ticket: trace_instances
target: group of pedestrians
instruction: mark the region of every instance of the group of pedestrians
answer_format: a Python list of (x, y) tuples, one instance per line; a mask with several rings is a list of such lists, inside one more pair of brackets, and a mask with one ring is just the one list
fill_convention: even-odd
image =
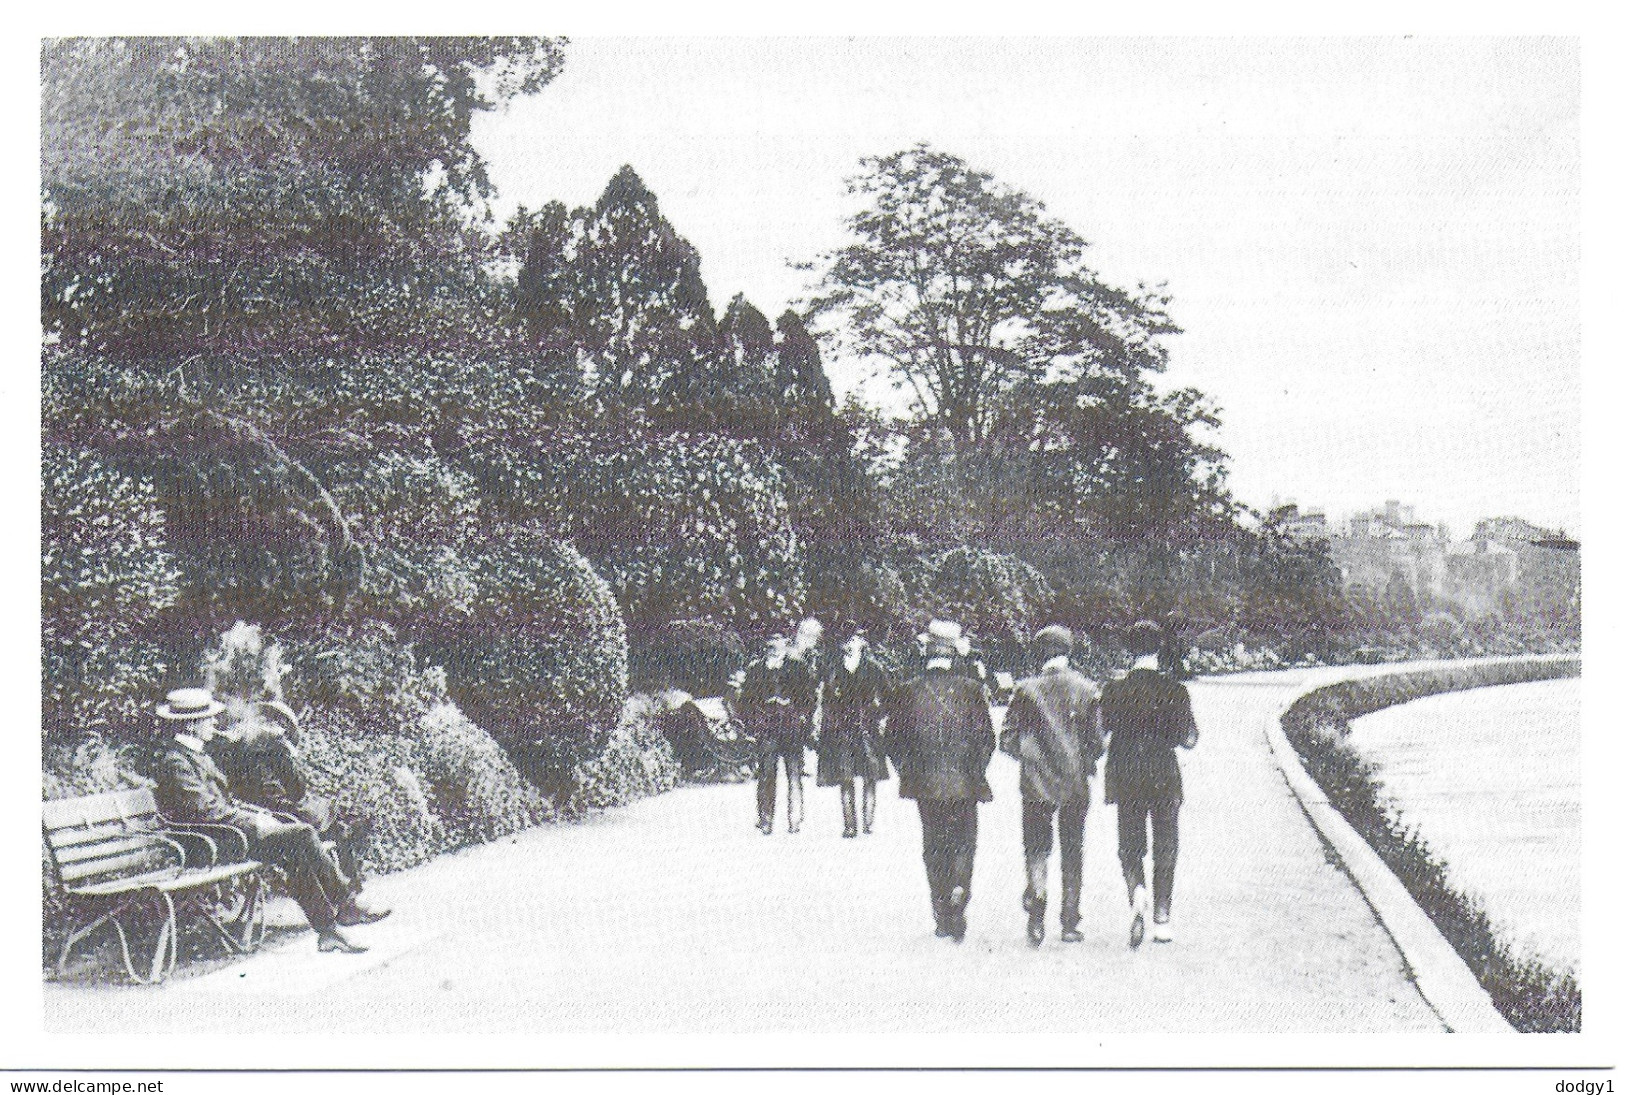
[(922, 666), (894, 684), (874, 658), (860, 629), (847, 626), (836, 663), (822, 670), (817, 661), (821, 626), (809, 619), (748, 668), (739, 697), (740, 713), (758, 737), (758, 829), (773, 833), (779, 769), (785, 771), (788, 832), (802, 826), (802, 750), (817, 745), (819, 785), (841, 787), (845, 838), (873, 829), (876, 783), (890, 778), (888, 760), (897, 767), (900, 798), (914, 800), (920, 816), (924, 862), (937, 936), (964, 939), (978, 833), (978, 807), (993, 798), (986, 773), (996, 748), (1019, 761), (1025, 884), (1022, 900), (1030, 943), (1041, 946), (1047, 932), (1049, 860), (1059, 843), (1061, 940), (1079, 942), (1083, 842), (1093, 776), (1105, 756), (1104, 800), (1117, 806), (1119, 855), (1130, 906), (1129, 945), (1173, 941), (1172, 896), (1183, 791), (1177, 749), (1195, 747), (1198, 735), (1188, 692), (1159, 662), (1166, 643), (1164, 630), (1150, 620), (1133, 624), (1123, 637), (1132, 665), (1120, 678), (1098, 685), (1073, 666), (1074, 636), (1056, 624), (1040, 630), (1031, 644), (1041, 670), (1015, 684), (1001, 733), (996, 738), (985, 672), (954, 624), (935, 620), (921, 637)]

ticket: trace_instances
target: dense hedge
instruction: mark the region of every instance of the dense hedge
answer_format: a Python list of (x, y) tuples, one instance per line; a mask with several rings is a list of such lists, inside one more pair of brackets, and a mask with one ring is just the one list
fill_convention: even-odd
[(671, 745), (656, 722), (654, 706), (647, 695), (634, 695), (628, 699), (616, 728), (598, 755), (578, 766), (574, 774), (574, 789), (566, 807), (572, 812), (619, 806), (673, 789), (682, 773)]
[(965, 545), (929, 556), (906, 576), (913, 623), (922, 625), (934, 616), (955, 621), (985, 641), (1024, 638), (1047, 621), (1039, 619), (1050, 607), (1054, 594), (1041, 572), (1015, 557)]
[(754, 444), (720, 436), (634, 433), (624, 438), (606, 438), (573, 471), (572, 493), (580, 500), (559, 516), (561, 526), (612, 585), (629, 621), (642, 627), (685, 618), (712, 617), (746, 633), (779, 625), (800, 611), (805, 592), (798, 543), (791, 523), (780, 471)]
[(160, 617), (179, 595), (179, 572), (166, 546), (165, 525), (151, 482), (134, 480), (87, 453), (74, 452), (47, 442), (42, 452), (41, 564), (42, 718), (46, 737), (62, 740), (125, 726), (141, 718), (164, 675), (163, 656), (153, 638)]
[(600, 749), (616, 725), (626, 693), (626, 638), (621, 613), (607, 585), (573, 547), (553, 538), (536, 523), (504, 524), (491, 528), (471, 559), (475, 586), (470, 615), (460, 629), (443, 635), (431, 652), (446, 668), (452, 697), (475, 722), (509, 747), (523, 749), (529, 762), (554, 775), (566, 773)]

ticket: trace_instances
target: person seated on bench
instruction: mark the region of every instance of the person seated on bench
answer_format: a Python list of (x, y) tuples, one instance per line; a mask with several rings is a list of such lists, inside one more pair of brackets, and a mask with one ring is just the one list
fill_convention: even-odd
[(350, 817), (330, 798), (311, 793), (298, 749), (299, 724), (292, 710), (279, 701), (263, 701), (255, 705), (255, 714), (217, 732), (206, 745), (206, 752), (226, 776), (231, 794), (240, 801), (309, 824), (325, 842), (331, 843), (350, 895), (359, 898), (363, 884), (362, 860), (371, 832), (368, 822)]
[(285, 869), (292, 892), (318, 936), (318, 950), (360, 954), (368, 948), (349, 940), (339, 928), (373, 922), (388, 915), (388, 910), (370, 910), (359, 905), (314, 828), (307, 823), (283, 821), (267, 810), (243, 803), (231, 795), (226, 778), (205, 750), (217, 730), (217, 717), (225, 708), (204, 688), (186, 688), (172, 691), (157, 709), (157, 717), (171, 724), (171, 737), (155, 747), (149, 774), (155, 779), (154, 795), (163, 814), (172, 822), (224, 824), (240, 829), (247, 838), (250, 857)]

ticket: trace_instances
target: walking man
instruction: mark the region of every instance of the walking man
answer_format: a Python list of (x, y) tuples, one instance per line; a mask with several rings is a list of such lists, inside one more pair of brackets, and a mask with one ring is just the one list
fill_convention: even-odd
[(1053, 624), (1036, 634), (1033, 648), (1042, 662), (1042, 672), (1017, 683), (1005, 719), (1000, 749), (1021, 762), (1022, 832), (1027, 878), (1023, 899), (1029, 941), (1036, 947), (1044, 942), (1049, 858), (1057, 832), (1060, 845), (1062, 942), (1079, 942), (1083, 839), (1090, 795), (1090, 779), (1103, 749), (1099, 689), (1069, 664), (1075, 640), (1067, 628)]
[(993, 800), (985, 774), (995, 746), (990, 710), (983, 687), (954, 670), (955, 642), (935, 622), (926, 634), (926, 665), (920, 673), (899, 685), (889, 700), (886, 733), (887, 751), (899, 771), (899, 797), (916, 800), (921, 819), (923, 855), (938, 937), (964, 940), (976, 843), (978, 803)]
[(226, 778), (205, 750), (217, 731), (217, 718), (225, 709), (205, 688), (183, 688), (171, 692), (157, 710), (158, 717), (171, 725), (173, 736), (155, 748), (151, 774), (155, 782), (154, 796), (162, 812), (171, 822), (225, 824), (244, 832), (251, 857), (283, 868), (287, 872), (290, 890), (317, 934), (319, 951), (363, 953), (367, 948), (348, 939), (339, 927), (371, 923), (388, 915), (388, 910), (371, 910), (358, 905), (347, 883), (311, 825), (281, 820), (267, 810), (242, 803), (230, 794)]
[(1186, 687), (1159, 670), (1158, 655), (1165, 642), (1161, 627), (1150, 621), (1139, 621), (1129, 628), (1124, 642), (1134, 661), (1127, 675), (1104, 685), (1101, 698), (1102, 724), (1109, 741), (1104, 777), (1106, 801), (1118, 805), (1119, 856), (1131, 904), (1130, 947), (1140, 947), (1145, 935), (1148, 900), (1146, 889), (1147, 820), (1150, 824), (1151, 882), (1155, 942), (1172, 942), (1171, 905), (1179, 841), (1179, 813), (1182, 802), (1182, 779), (1176, 748), (1193, 748), (1199, 737)]
[(772, 833), (776, 809), (778, 768), (783, 764), (787, 788), (787, 829), (792, 835), (799, 831), (802, 819), (804, 751), (810, 743), (812, 721), (817, 701), (817, 683), (806, 660), (792, 656), (789, 642), (782, 636), (771, 639), (767, 655), (748, 666), (740, 694), (741, 712), (757, 737), (757, 783), (758, 827), (765, 836)]

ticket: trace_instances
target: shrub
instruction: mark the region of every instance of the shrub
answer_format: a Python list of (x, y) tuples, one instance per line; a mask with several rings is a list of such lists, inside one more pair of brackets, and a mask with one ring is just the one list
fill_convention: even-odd
[(574, 789), (567, 805), (571, 812), (618, 806), (673, 789), (680, 775), (680, 769), (670, 744), (658, 725), (653, 706), (647, 696), (633, 696), (626, 704), (615, 730), (599, 755), (577, 767), (574, 774)]
[(726, 689), (729, 676), (745, 664), (748, 655), (743, 640), (733, 629), (712, 620), (678, 620), (629, 636), (630, 677), (633, 687), (644, 689), (678, 688), (698, 696), (718, 695)]
[(1313, 693), (1298, 702), (1281, 720), (1287, 736), (1307, 771), (1350, 825), (1380, 856), (1476, 976), (1501, 1014), (1520, 1032), (1580, 1031), (1582, 996), (1573, 968), (1556, 969), (1508, 941), (1486, 914), (1479, 900), (1453, 886), (1447, 865), (1386, 800), (1375, 767), (1344, 740), (1340, 730), (1346, 718), (1437, 690), (1415, 675), (1401, 675)]
[(578, 552), (531, 524), (502, 524), (492, 528), (472, 561), (477, 588), (471, 617), (459, 631), (441, 636), (432, 651), (445, 665), (451, 693), (464, 713), (503, 743), (519, 750), (543, 772), (562, 775), (597, 753), (616, 723), (627, 689), (625, 627), (611, 590)]
[(1054, 596), (1047, 581), (1035, 568), (1011, 556), (963, 545), (925, 558), (909, 580), (908, 589), (916, 617), (910, 622), (922, 626), (933, 617), (954, 620), (985, 641), (1025, 637), (1042, 624), (1038, 617), (1047, 611)]
[(72, 739), (85, 732), (113, 731), (145, 723), (146, 706), (160, 688), (165, 668), (162, 655), (153, 638), (163, 611), (176, 601), (179, 573), (166, 547), (165, 524), (150, 482), (132, 479), (88, 453), (73, 452), (47, 442), (42, 453), (41, 562), (42, 714), (46, 737)]
[(359, 603), (350, 605), (352, 614), (389, 623), (409, 635), (431, 634), (470, 612), (476, 588), (466, 554), (477, 525), (478, 503), (470, 476), (447, 465), (432, 453), (385, 452), (349, 472), (334, 492), (349, 518), (351, 533), (365, 556)]
[(716, 618), (745, 633), (780, 625), (800, 610), (804, 593), (799, 545), (791, 523), (780, 470), (752, 443), (725, 437), (687, 434), (656, 435), (629, 431), (627, 437), (601, 437), (569, 472), (559, 525), (612, 586), (629, 622), (641, 627), (690, 618)]
[(410, 755), (411, 769), (419, 775), (430, 805), (448, 845), (461, 846), (488, 841), (532, 826), (555, 816), (552, 808), (540, 791), (520, 774), (511, 758), (490, 736), (467, 719), (453, 703), (441, 703), (420, 718), (419, 735)]

